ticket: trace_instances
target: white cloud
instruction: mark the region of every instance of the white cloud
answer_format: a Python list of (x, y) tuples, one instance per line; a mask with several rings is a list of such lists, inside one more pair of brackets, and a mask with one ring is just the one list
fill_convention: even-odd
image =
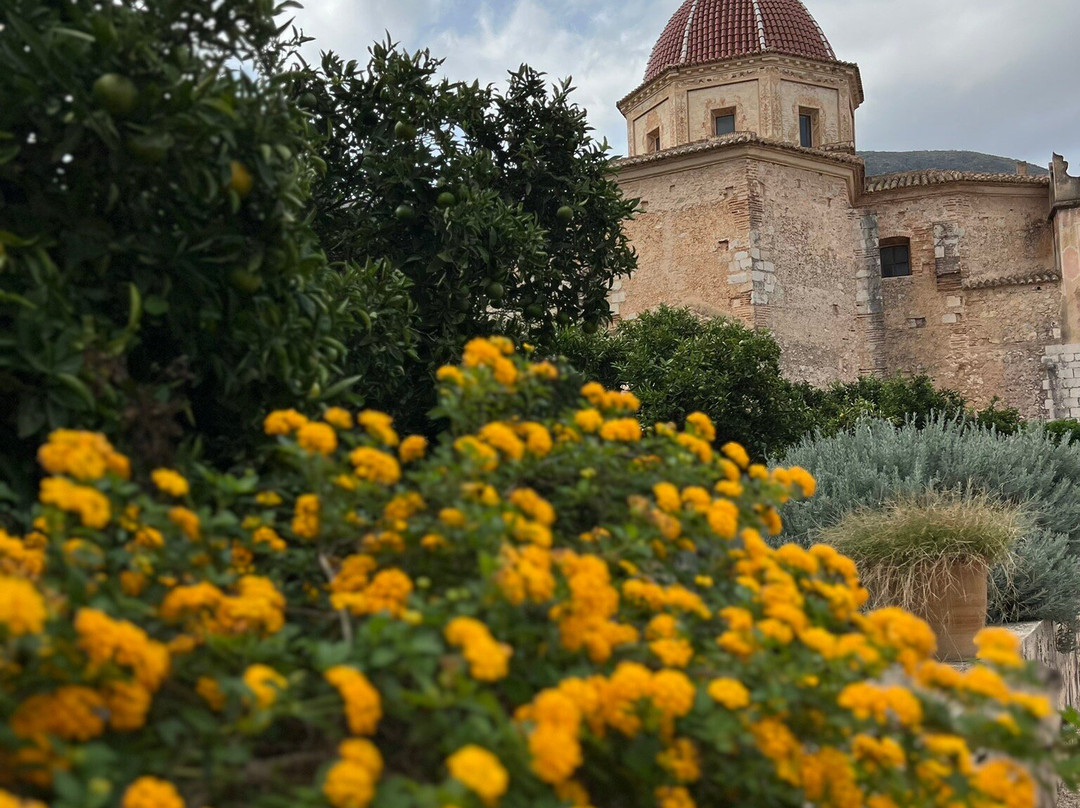
[[(1080, 50), (1074, 43), (1080, 24), (1080, 3), (1075, 0), (805, 0), (842, 59), (860, 63), (868, 100), (858, 115), (859, 146), (864, 149), (968, 148), (1046, 163), (1053, 148), (1080, 164), (1080, 95), (1073, 86), (1080, 73)], [(346, 58), (364, 59), (369, 44), (387, 30), (409, 48), (430, 47), (435, 55), (447, 58), (445, 70), (452, 78), (498, 82), (523, 61), (558, 78), (574, 75), (578, 102), (589, 110), (592, 123), (620, 152), (625, 150), (625, 125), (614, 104), (639, 84), (653, 43), (680, 0), (593, 0), (589, 6), (575, 0), (310, 0), (308, 7), (296, 15), (319, 49), (333, 49)]]

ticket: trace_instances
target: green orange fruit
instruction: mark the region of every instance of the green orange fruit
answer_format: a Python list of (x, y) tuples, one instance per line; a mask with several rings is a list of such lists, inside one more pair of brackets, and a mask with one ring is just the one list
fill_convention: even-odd
[(115, 117), (125, 117), (133, 111), (138, 101), (138, 89), (132, 81), (123, 75), (112, 73), (105, 73), (94, 82), (92, 93), (95, 102)]
[(232, 160), (230, 166), (230, 180), (228, 184), (228, 188), (235, 191), (242, 199), (247, 197), (253, 189), (254, 179), (247, 167), (240, 161)]

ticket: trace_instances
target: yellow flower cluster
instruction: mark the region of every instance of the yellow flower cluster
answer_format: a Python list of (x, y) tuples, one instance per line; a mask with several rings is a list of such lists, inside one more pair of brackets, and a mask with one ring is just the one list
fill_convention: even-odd
[(344, 740), (339, 747), (339, 760), (328, 770), (323, 789), (323, 793), (334, 808), (364, 808), (374, 797), (376, 783), (381, 776), (384, 765), (382, 755), (374, 744), (362, 738)]
[(401, 463), (407, 464), (422, 459), (425, 455), (428, 445), (427, 439), (422, 436), (414, 435), (405, 438), (398, 448), (398, 454)]
[(239, 635), (249, 633), (268, 635), (277, 633), (284, 625), (285, 599), (270, 580), (262, 577), (246, 575), (236, 583), (236, 595), (228, 595), (212, 584), (206, 582), (173, 588), (164, 598), (159, 608), (161, 618), (170, 622), (189, 621), (189, 627), (198, 633)]
[(14, 734), (21, 739), (46, 741), (47, 736), (53, 736), (62, 740), (85, 742), (102, 734), (105, 729), (106, 704), (102, 695), (91, 688), (79, 685), (64, 685), (51, 692), (34, 694), (20, 703), (10, 718), (10, 727)]
[(472, 677), (481, 681), (496, 681), (505, 677), (509, 669), (509, 661), (513, 654), (513, 648), (494, 639), (487, 626), (474, 618), (458, 617), (450, 621), (443, 631), (448, 643), (462, 649), (462, 653), (469, 665)]
[(393, 418), (382, 412), (371, 410), (366, 410), (357, 415), (357, 423), (373, 438), (385, 446), (392, 447), (398, 446), (400, 438), (392, 426)]
[(325, 672), (324, 677), (329, 684), (336, 688), (344, 701), (346, 721), (350, 732), (355, 735), (373, 735), (382, 716), (382, 705), (380, 695), (364, 674), (354, 668), (346, 666), (335, 666)]
[(513, 386), (518, 381), (518, 371), (514, 362), (507, 358), (514, 352), (513, 345), (507, 340), (499, 338), (493, 338), (487, 339), (477, 338), (468, 342), (464, 350), (462, 364), (467, 368), (487, 368), (498, 383), (507, 387)]
[(336, 451), (338, 444), (337, 434), (329, 423), (308, 422), (299, 427), (296, 433), (297, 444), (308, 453), (329, 456)]
[(125, 479), (130, 478), (130, 463), (126, 457), (116, 451), (108, 440), (99, 433), (61, 429), (50, 433), (47, 443), (38, 450), (38, 461), (46, 472), (53, 475), (66, 475), (83, 482), (98, 480), (111, 473)]
[(361, 480), (387, 486), (395, 485), (401, 479), (401, 468), (395, 457), (382, 451), (369, 447), (358, 447), (350, 453), (349, 458), (354, 470), (355, 475)]
[(546, 603), (554, 597), (556, 583), (552, 570), (553, 562), (551, 552), (542, 546), (533, 545), (517, 548), (510, 545), (503, 545), (500, 552), (500, 567), (495, 580), (504, 596), (512, 605), (520, 605), (527, 600), (536, 603)]
[(33, 533), (24, 539), (12, 536), (0, 527), (0, 575), (8, 575), (31, 579), (37, 579), (45, 569), (45, 554), (43, 545), (38, 539), (42, 535)]
[(458, 750), (447, 759), (446, 764), (451, 777), (457, 780), (476, 794), (484, 804), (490, 807), (495, 806), (508, 789), (509, 783), (509, 775), (497, 757), (487, 750), (475, 745), (469, 745)]
[(400, 617), (413, 590), (413, 583), (407, 574), (398, 569), (383, 570), (371, 576), (377, 565), (373, 557), (364, 554), (347, 557), (342, 563), (341, 569), (330, 585), (332, 607), (336, 609), (344, 609), (355, 615), (367, 615), (385, 612), (394, 617)]
[(107, 665), (114, 665), (130, 669), (137, 682), (148, 691), (153, 692), (159, 689), (170, 669), (170, 656), (167, 648), (161, 643), (150, 639), (143, 629), (127, 621), (113, 619), (103, 612), (83, 607), (75, 616), (74, 627), (78, 635), (78, 644), (92, 668), (99, 669)]
[(289, 435), (295, 432), (301, 427), (309, 422), (307, 417), (295, 410), (291, 409), (271, 412), (264, 420), (264, 430), (267, 435)]
[(558, 624), (562, 645), (566, 650), (577, 651), (583, 648), (594, 663), (603, 662), (610, 658), (614, 648), (637, 642), (640, 634), (634, 626), (612, 620), (619, 608), (619, 592), (611, 585), (610, 572), (606, 562), (597, 556), (579, 555), (570, 551), (563, 551), (556, 560), (569, 588), (569, 599), (551, 608), (549, 615)]
[(45, 804), (39, 801), (22, 799), (0, 788), (0, 808), (48, 808)]
[(607, 391), (603, 386), (596, 382), (590, 382), (582, 387), (581, 394), (592, 406), (599, 410), (605, 411), (631, 413), (637, 412), (640, 408), (640, 402), (636, 395), (627, 391)]
[(48, 477), (42, 481), (39, 499), (42, 504), (54, 506), (62, 510), (77, 514), (83, 526), (94, 529), (101, 529), (108, 525), (111, 518), (111, 507), (108, 498), (96, 489), (85, 485), (76, 484), (63, 477)]
[(248, 667), (242, 677), (243, 682), (255, 697), (255, 702), (258, 708), (267, 709), (275, 703), (280, 692), (284, 691), (288, 685), (286, 678), (269, 666), (261, 664), (256, 664)]
[(180, 474), (174, 470), (164, 468), (160, 468), (153, 471), (151, 475), (152, 481), (158, 490), (172, 497), (179, 498), (187, 496), (190, 491), (189, 482)]
[(299, 538), (311, 540), (318, 538), (320, 530), (320, 521), (321, 503), (318, 496), (314, 494), (305, 494), (298, 497), (294, 507), (294, 514), (291, 526), (293, 533)]
[(121, 801), (121, 808), (184, 808), (184, 802), (174, 785), (164, 780), (153, 777), (141, 777), (130, 784), (125, 791)]
[(28, 580), (0, 575), (0, 636), (5, 632), (8, 636), (15, 637), (31, 634), (38, 634), (43, 631), (47, 615), (45, 601), (38, 589)]

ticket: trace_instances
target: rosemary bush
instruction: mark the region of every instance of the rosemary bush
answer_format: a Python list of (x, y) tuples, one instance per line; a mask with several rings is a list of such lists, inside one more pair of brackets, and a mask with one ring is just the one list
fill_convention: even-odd
[(932, 492), (950, 493), (961, 498), (986, 497), (1022, 508), (1029, 516), (1029, 526), (1015, 546), (1008, 573), (1001, 564), (994, 568), (995, 590), (991, 596), (990, 619), (996, 622), (1047, 619), (1073, 627), (1080, 612), (1080, 446), (1067, 444), (1041, 430), (1024, 430), (1008, 436), (937, 417), (918, 429), (912, 422), (899, 427), (884, 421), (863, 420), (852, 431), (829, 436), (809, 436), (786, 454), (785, 462), (801, 465), (816, 475), (821, 495), (808, 502), (788, 504), (784, 514), (785, 538), (807, 546), (820, 539), (821, 532), (858, 508), (878, 508), (901, 499)]

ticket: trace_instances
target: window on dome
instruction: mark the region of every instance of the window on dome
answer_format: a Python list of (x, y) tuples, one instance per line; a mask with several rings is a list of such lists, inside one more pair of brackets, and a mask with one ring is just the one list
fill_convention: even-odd
[(882, 272), (882, 278), (906, 277), (911, 275), (910, 251), (910, 242), (908, 238), (886, 238), (879, 241)]
[(735, 110), (731, 108), (719, 110), (713, 112), (714, 128), (714, 134), (718, 136), (733, 134), (736, 130), (736, 125)]
[(817, 127), (817, 110), (804, 108), (800, 108), (799, 117), (799, 123), (800, 145), (807, 148), (813, 148), (816, 144), (815, 134)]
[(650, 132), (646, 136), (646, 150), (649, 152), (657, 152), (661, 150), (660, 128), (657, 128)]

